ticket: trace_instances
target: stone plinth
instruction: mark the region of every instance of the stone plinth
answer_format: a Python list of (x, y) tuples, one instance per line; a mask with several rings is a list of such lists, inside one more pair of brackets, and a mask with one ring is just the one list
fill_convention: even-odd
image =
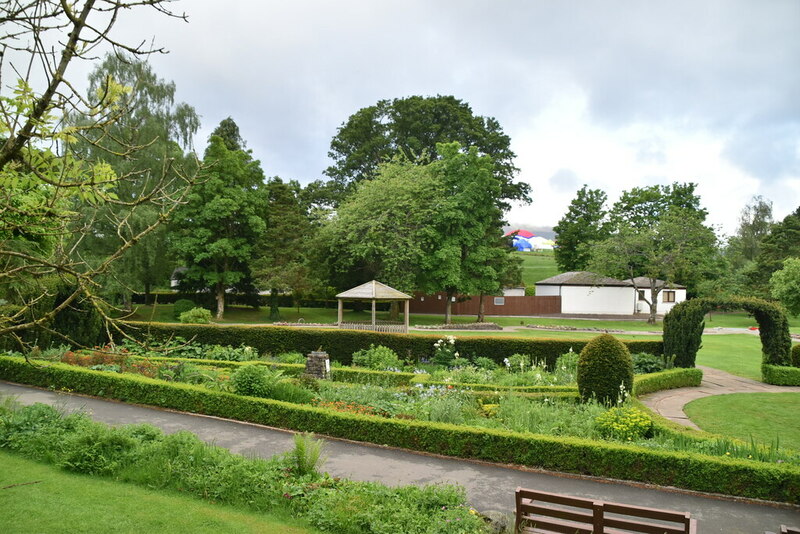
[(330, 364), (329, 355), (323, 351), (312, 351), (307, 356), (305, 371), (306, 374), (318, 379), (327, 379), (330, 375)]

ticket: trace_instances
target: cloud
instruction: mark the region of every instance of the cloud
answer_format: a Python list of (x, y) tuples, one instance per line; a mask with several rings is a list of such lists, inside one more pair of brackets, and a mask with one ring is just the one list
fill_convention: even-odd
[(560, 169), (549, 178), (549, 186), (558, 191), (567, 192), (573, 192), (578, 188), (579, 180), (577, 175), (571, 169)]

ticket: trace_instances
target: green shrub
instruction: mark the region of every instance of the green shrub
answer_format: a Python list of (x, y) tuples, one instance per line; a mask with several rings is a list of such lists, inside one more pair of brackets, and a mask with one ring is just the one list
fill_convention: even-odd
[(627, 406), (615, 407), (609, 409), (595, 418), (594, 422), (598, 431), (603, 437), (613, 439), (624, 441), (636, 440), (651, 435), (653, 428), (653, 421), (646, 413), (639, 409)]
[(306, 362), (306, 356), (299, 352), (284, 352), (274, 357), (274, 360), (280, 363), (305, 364)]
[(764, 364), (762, 367), (762, 377), (765, 383), (784, 386), (800, 386), (800, 367), (783, 366), (779, 366)]
[(579, 358), (579, 353), (570, 351), (558, 357), (556, 361), (555, 368), (556, 372), (562, 372), (576, 376)]
[(299, 433), (294, 435), (294, 448), (287, 453), (287, 457), (298, 475), (303, 476), (314, 474), (318, 474), (318, 470), (325, 461), (325, 457), (323, 456), (324, 444), (323, 440), (317, 440), (312, 433)]
[(474, 361), (475, 366), (481, 369), (489, 370), (493, 370), (498, 368), (498, 364), (494, 361), (488, 358), (484, 357), (477, 357)]
[(381, 345), (375, 346), (371, 344), (369, 348), (355, 352), (352, 356), (352, 365), (375, 370), (383, 370), (392, 369), (399, 370), (403, 365), (396, 352), (391, 349)]
[(272, 385), (269, 391), (269, 398), (286, 402), (298, 404), (310, 404), (314, 397), (314, 393), (310, 390), (305, 388), (299, 383), (291, 381), (296, 379), (283, 380)]
[(627, 347), (617, 339), (608, 334), (603, 334), (592, 339), (581, 351), (578, 363), (577, 376), (578, 389), (581, 396), (585, 401), (594, 398), (604, 404), (610, 404), (616, 402), (622, 393), (632, 391), (633, 383), (633, 366), (630, 354)]
[(634, 377), (634, 383), (633, 392), (635, 396), (638, 396), (657, 391), (685, 387), (695, 387), (700, 385), (702, 380), (703, 374), (701, 370), (696, 368), (676, 368), (668, 370), (644, 375), (638, 375)]
[(204, 308), (196, 307), (180, 314), (179, 319), (181, 323), (190, 324), (210, 324), (212, 315), (210, 311)]
[(531, 357), (526, 354), (513, 354), (503, 361), (510, 373), (523, 373), (531, 368)]
[(182, 314), (193, 309), (197, 307), (194, 301), (187, 299), (180, 299), (174, 302), (173, 309), (173, 316), (177, 321)]
[(230, 382), (234, 392), (240, 395), (268, 398), (273, 388), (281, 378), (283, 373), (279, 370), (272, 370), (263, 365), (245, 365), (236, 370), (231, 376)]
[(792, 366), (800, 368), (800, 343), (796, 343), (792, 345), (791, 354), (791, 364)]
[(634, 374), (645, 374), (657, 372), (664, 370), (665, 366), (663, 359), (654, 355), (646, 353), (636, 353), (631, 355), (633, 363)]
[(433, 344), (433, 355), (430, 361), (435, 364), (449, 367), (453, 365), (454, 360), (460, 356), (455, 347), (456, 339), (454, 336), (446, 336), (439, 339)]

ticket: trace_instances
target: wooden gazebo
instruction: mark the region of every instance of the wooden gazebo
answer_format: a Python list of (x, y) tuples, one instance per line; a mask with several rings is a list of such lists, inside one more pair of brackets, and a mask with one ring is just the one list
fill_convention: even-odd
[[(338, 302), (338, 328), (393, 332), (408, 333), (409, 323), (409, 313), (411, 296), (397, 290), (375, 280), (366, 283), (336, 295)], [(343, 304), (344, 300), (355, 301), (371, 301), (371, 323), (343, 323)], [(378, 301), (383, 302), (404, 301), (404, 319), (403, 324), (398, 323), (376, 322), (376, 305)]]

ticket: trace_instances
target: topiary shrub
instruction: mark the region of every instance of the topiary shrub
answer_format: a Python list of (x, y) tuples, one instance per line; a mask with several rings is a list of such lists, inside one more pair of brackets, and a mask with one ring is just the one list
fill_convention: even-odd
[(210, 311), (204, 308), (197, 307), (180, 314), (179, 319), (181, 323), (190, 324), (210, 324), (212, 315)]
[(622, 391), (631, 392), (633, 385), (633, 364), (629, 350), (621, 341), (608, 334), (603, 334), (590, 340), (580, 353), (577, 371), (577, 380), (579, 393), (584, 401), (595, 397), (599, 403), (610, 404), (616, 402)]
[(791, 353), (791, 365), (795, 367), (800, 367), (800, 343), (797, 343), (792, 346)]
[(182, 314), (193, 309), (197, 307), (194, 301), (187, 299), (179, 299), (174, 303), (173, 308), (173, 317), (178, 320)]

